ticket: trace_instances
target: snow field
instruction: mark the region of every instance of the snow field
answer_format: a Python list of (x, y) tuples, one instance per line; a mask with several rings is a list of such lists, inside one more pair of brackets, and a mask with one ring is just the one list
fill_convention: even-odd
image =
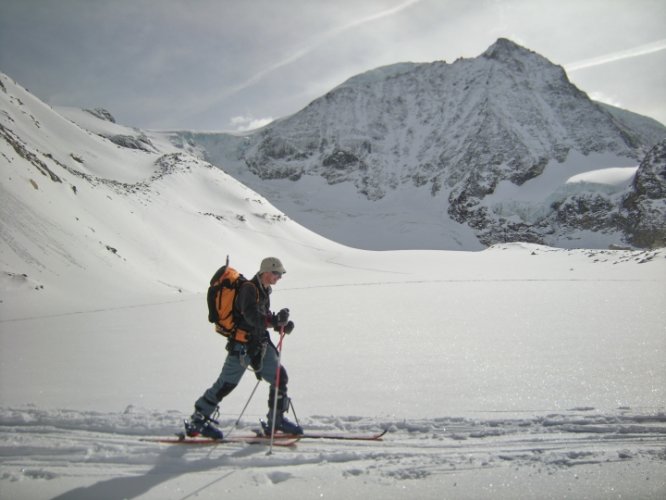
[[(390, 431), (381, 443), (302, 441), (294, 449), (280, 449), (267, 458), (265, 446), (241, 445), (195, 448), (141, 443), (139, 437), (168, 435), (180, 429), (196, 398), (216, 377), (225, 356), (223, 340), (210, 331), (202, 293), (155, 297), (153, 302), (126, 307), (127, 297), (100, 309), (2, 321), (0, 437), (0, 487), (7, 498), (189, 498), (211, 498), (230, 493), (239, 498), (264, 498), (287, 495), (293, 498), (416, 498), (606, 498), (611, 497), (660, 498), (665, 490), (666, 417), (664, 413), (664, 252), (570, 251), (527, 245), (507, 245), (478, 253), (330, 251), (317, 267), (282, 256), (288, 272), (274, 290), (273, 308), (290, 307), (297, 329), (285, 339), (283, 356), (298, 417), (307, 430), (368, 432), (387, 427)], [(221, 427), (229, 432), (256, 382), (250, 372), (221, 407)], [(236, 432), (250, 432), (266, 412), (267, 386), (261, 384)]]

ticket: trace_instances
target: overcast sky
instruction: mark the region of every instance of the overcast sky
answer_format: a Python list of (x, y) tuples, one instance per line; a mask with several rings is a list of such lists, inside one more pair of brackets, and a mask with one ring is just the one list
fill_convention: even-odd
[(49, 104), (88, 108), (105, 107), (124, 125), (156, 129), (240, 130), (296, 112), (351, 76), (384, 65), (405, 61), (420, 62), (476, 57), (500, 37), (508, 38), (567, 68), (570, 80), (593, 98), (649, 116), (666, 124), (666, 0), (653, 0), (0, 0), (0, 69)]

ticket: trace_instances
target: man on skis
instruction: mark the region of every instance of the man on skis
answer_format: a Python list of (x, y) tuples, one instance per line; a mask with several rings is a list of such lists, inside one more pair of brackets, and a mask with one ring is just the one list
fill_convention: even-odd
[[(214, 417), (219, 404), (239, 383), (245, 371), (249, 367), (254, 371), (257, 377), (271, 384), (268, 401), (269, 410), (266, 428), (268, 433), (272, 429), (289, 434), (303, 435), (302, 427), (288, 420), (283, 414), (289, 409), (290, 401), (287, 395), (288, 376), (284, 367), (280, 365), (279, 386), (276, 395), (275, 384), (279, 359), (277, 350), (271, 341), (267, 328), (271, 327), (278, 331), (282, 329), (288, 334), (294, 330), (294, 322), (289, 320), (289, 309), (283, 309), (274, 314), (270, 309), (270, 296), (272, 289), (286, 272), (280, 260), (274, 257), (268, 257), (262, 260), (259, 271), (252, 279), (245, 282), (239, 287), (234, 303), (233, 312), (236, 330), (229, 338), (227, 349), (228, 353), (219, 376), (212, 386), (195, 402), (195, 410), (189, 421), (185, 423), (186, 434), (191, 437), (200, 435), (214, 439), (223, 439), (223, 432), (216, 427)], [(274, 423), (272, 422), (275, 397), (277, 397), (277, 409)]]

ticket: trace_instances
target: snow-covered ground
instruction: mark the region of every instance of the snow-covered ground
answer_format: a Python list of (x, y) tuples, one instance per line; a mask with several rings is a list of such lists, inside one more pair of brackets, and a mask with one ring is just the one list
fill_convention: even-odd
[[(559, 250), (529, 245), (508, 245), (481, 252), (361, 252), (352, 249), (327, 253), (318, 270), (302, 273), (293, 257), (281, 255), (289, 271), (275, 289), (273, 306), (289, 306), (298, 328), (284, 341), (283, 360), (290, 373), (290, 389), (299, 418), (307, 430), (390, 431), (382, 442), (301, 441), (294, 449), (278, 448), (268, 457), (264, 446), (235, 444), (198, 448), (140, 442), (142, 436), (167, 436), (178, 430), (196, 398), (215, 378), (225, 356), (224, 345), (206, 322), (204, 294), (186, 294), (177, 300), (156, 297), (155, 302), (42, 316), (37, 309), (27, 317), (1, 321), (0, 487), (3, 498), (218, 498), (224, 495), (242, 498), (661, 498), (666, 493), (665, 332), (665, 252)], [(251, 373), (221, 407), (223, 429), (230, 430), (256, 382)], [(235, 434), (252, 429), (266, 412), (267, 387), (261, 384)]]
[[(666, 251), (568, 250), (521, 244), (502, 245), (478, 252), (430, 251), (361, 251), (335, 244), (293, 223), (263, 198), (220, 171), (146, 135), (155, 152), (128, 149), (95, 134), (117, 134), (143, 139), (141, 132), (94, 120), (83, 131), (2, 75), (0, 157), (0, 499), (47, 499), (332, 498), (642, 498), (664, 499), (666, 490)], [(297, 329), (284, 341), (283, 360), (290, 374), (290, 391), (299, 419), (307, 431), (370, 432), (388, 428), (383, 442), (301, 441), (293, 448), (276, 448), (269, 457), (265, 445), (229, 444), (199, 448), (142, 442), (140, 438), (172, 435), (190, 414), (195, 400), (216, 378), (225, 356), (224, 343), (206, 320), (206, 282), (227, 254), (244, 275), (252, 275), (265, 255), (279, 255), (288, 271), (274, 291), (272, 308), (290, 307)], [(232, 427), (255, 385), (255, 378), (250, 373), (221, 407), (221, 425), (228, 434), (249, 432), (266, 413), (267, 387), (262, 383), (236, 430)]]

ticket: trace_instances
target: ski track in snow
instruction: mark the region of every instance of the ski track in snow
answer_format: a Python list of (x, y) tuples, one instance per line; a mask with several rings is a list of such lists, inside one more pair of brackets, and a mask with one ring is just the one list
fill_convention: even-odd
[[(0, 482), (49, 481), (60, 478), (98, 477), (93, 485), (70, 491), (67, 498), (96, 498), (117, 490), (127, 497), (134, 497), (164, 482), (185, 474), (212, 471), (219, 480), (236, 471), (252, 469), (274, 484), (294, 480), (307, 472), (307, 468), (325, 464), (335, 469), (340, 478), (363, 477), (365, 482), (404, 481), (461, 471), (494, 468), (529, 469), (530, 473), (546, 474), (583, 465), (636, 461), (638, 465), (648, 462), (662, 468), (666, 462), (666, 415), (662, 413), (638, 412), (627, 408), (603, 415), (590, 407), (524, 418), (504, 417), (461, 418), (445, 417), (431, 419), (390, 421), (375, 418), (314, 416), (302, 421), (307, 431), (370, 433), (386, 427), (389, 431), (382, 441), (301, 440), (296, 447), (275, 449), (270, 457), (266, 455), (267, 446), (234, 443), (202, 447), (143, 443), (139, 438), (170, 435), (180, 427), (184, 415), (177, 412), (158, 412), (129, 407), (122, 413), (105, 413), (68, 410), (47, 410), (27, 408), (0, 408)], [(231, 433), (247, 433), (253, 427), (246, 422)], [(228, 431), (233, 425), (234, 419), (221, 421), (222, 428)], [(646, 472), (646, 481), (665, 481)]]

